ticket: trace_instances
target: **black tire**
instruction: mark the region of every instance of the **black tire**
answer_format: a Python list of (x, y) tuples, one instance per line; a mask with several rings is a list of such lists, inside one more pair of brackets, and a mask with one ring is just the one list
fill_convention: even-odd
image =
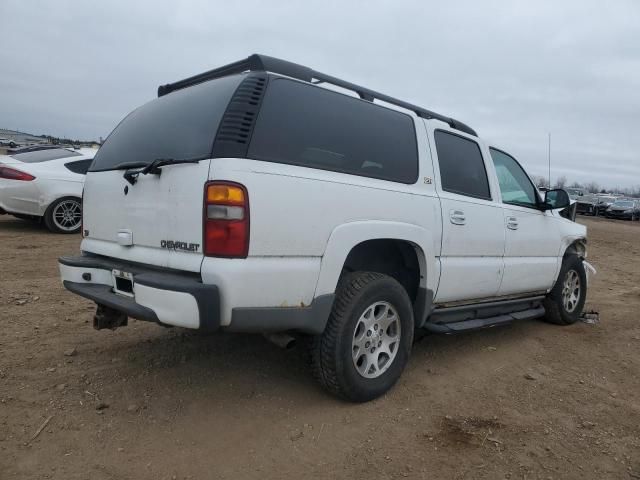
[[(46, 228), (53, 233), (70, 234), (74, 234), (79, 232), (81, 228), (81, 219), (82, 203), (80, 198), (74, 197), (63, 197), (53, 202), (47, 209), (43, 218)], [(54, 218), (60, 207), (64, 202), (71, 202), (79, 207), (80, 218), (76, 225), (75, 222), (69, 229), (62, 228), (59, 219), (57, 222)]]
[[(339, 283), (336, 298), (325, 331), (320, 335), (313, 338), (311, 344), (311, 363), (314, 376), (327, 391), (343, 399), (355, 402), (365, 402), (381, 396), (393, 386), (401, 375), (408, 361), (414, 337), (414, 322), (412, 304), (406, 291), (398, 281), (383, 274), (368, 272), (354, 272), (344, 276)], [(383, 372), (374, 378), (367, 378), (358, 371), (353, 356), (356, 350), (353, 344), (357, 326), (362, 325), (361, 317), (378, 302), (385, 302), (396, 311), (400, 328), (399, 339), (394, 350), (395, 356), (382, 365)], [(372, 338), (383, 338), (384, 333), (381, 328)], [(381, 359), (381, 353), (377, 352), (377, 358)], [(372, 311), (375, 317), (375, 307)]]
[[(543, 302), (545, 309), (545, 319), (547, 322), (559, 325), (569, 325), (575, 323), (580, 317), (585, 303), (587, 292), (587, 280), (585, 268), (581, 258), (575, 254), (567, 254), (564, 259), (557, 281), (553, 288)], [(579, 281), (579, 293), (575, 302), (565, 302), (565, 298), (563, 291), (565, 287), (565, 283), (571, 274), (570, 272), (575, 272)]]

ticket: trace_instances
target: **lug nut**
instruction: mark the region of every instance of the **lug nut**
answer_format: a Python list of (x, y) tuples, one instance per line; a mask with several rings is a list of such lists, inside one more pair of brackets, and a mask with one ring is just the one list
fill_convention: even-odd
[(378, 330), (378, 324), (375, 324), (374, 326), (374, 330)]
[(370, 343), (368, 340), (365, 345), (365, 348), (369, 348), (370, 347)]
[(367, 336), (370, 337), (372, 334), (371, 330), (368, 330), (367, 332)]
[(375, 351), (376, 350), (375, 347), (372, 347), (370, 352), (373, 354)]

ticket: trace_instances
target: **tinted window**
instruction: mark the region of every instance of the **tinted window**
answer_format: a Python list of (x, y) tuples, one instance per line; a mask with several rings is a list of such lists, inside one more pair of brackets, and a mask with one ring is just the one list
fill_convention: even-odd
[(81, 160), (68, 163), (65, 164), (65, 167), (69, 170), (77, 174), (86, 175), (87, 172), (93, 160), (91, 158), (86, 160)]
[(147, 164), (158, 158), (172, 158), (177, 159), (194, 158), (210, 158), (214, 139), (219, 123), (232, 95), (244, 76), (236, 75), (205, 82), (191, 87), (176, 91), (152, 101), (133, 111), (116, 127), (99, 150), (91, 167), (90, 171), (98, 171), (116, 168), (119, 164), (132, 162)]
[(417, 146), (412, 118), (405, 114), (321, 88), (285, 79), (275, 79), (270, 82), (261, 109), (248, 153), (251, 158), (376, 178), (410, 184), (417, 180), (418, 170)]
[(530, 207), (537, 207), (537, 198), (534, 186), (522, 168), (514, 158), (498, 150), (492, 148), (490, 151), (496, 171), (501, 192), (502, 201), (505, 203)]
[(28, 163), (37, 163), (54, 160), (62, 158), (68, 158), (81, 155), (80, 153), (64, 149), (47, 149), (45, 150), (40, 150), (28, 152), (13, 154), (12, 158)]
[(457, 135), (438, 130), (435, 133), (435, 140), (440, 169), (441, 182), (443, 190), (454, 193), (473, 197), (487, 199), (491, 198), (485, 166), (479, 145), (475, 142)]

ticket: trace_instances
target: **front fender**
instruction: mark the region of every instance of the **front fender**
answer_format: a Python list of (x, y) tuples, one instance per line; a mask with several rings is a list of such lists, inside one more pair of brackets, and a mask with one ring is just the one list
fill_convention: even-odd
[(340, 225), (333, 230), (328, 240), (321, 262), (320, 272), (315, 292), (315, 297), (326, 294), (334, 293), (345, 262), (350, 251), (357, 245), (367, 240), (388, 239), (408, 241), (414, 245), (420, 266), (420, 286), (432, 291), (436, 290), (436, 281), (439, 277), (434, 254), (434, 232), (417, 225), (399, 222), (385, 221), (357, 221)]

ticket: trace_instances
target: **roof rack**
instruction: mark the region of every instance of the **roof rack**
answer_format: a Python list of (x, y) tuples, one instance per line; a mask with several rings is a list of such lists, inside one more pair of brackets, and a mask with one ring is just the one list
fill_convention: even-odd
[(329, 83), (356, 92), (360, 98), (372, 102), (376, 99), (412, 111), (420, 118), (441, 120), (454, 129), (476, 136), (478, 135), (474, 130), (465, 124), (454, 119), (369, 89), (285, 60), (263, 55), (254, 54), (244, 59), (173, 83), (159, 86), (158, 91), (158, 97), (163, 96), (177, 90), (185, 88), (210, 80), (248, 71), (262, 71), (275, 73), (308, 82), (319, 83)]

